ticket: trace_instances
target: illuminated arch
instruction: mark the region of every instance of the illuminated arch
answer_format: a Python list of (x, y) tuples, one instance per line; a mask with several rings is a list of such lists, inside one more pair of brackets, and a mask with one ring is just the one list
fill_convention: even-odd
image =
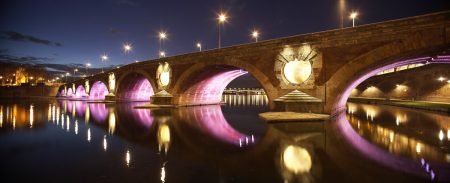
[(172, 93), (176, 96), (174, 100), (175, 104), (215, 104), (220, 103), (222, 94), (226, 86), (235, 79), (245, 74), (251, 74), (262, 86), (266, 93), (270, 102), (276, 97), (277, 89), (273, 87), (266, 75), (251, 65), (244, 62), (232, 61), (218, 61), (213, 64), (199, 63), (191, 67), (183, 72), (173, 87)]
[(86, 91), (83, 85), (79, 85), (76, 89), (75, 98), (81, 98), (85, 96), (86, 96)]
[(107, 86), (101, 81), (96, 81), (92, 86), (90, 91), (89, 98), (89, 99), (96, 100), (104, 100), (106, 95), (109, 93), (108, 90)]
[(142, 71), (132, 71), (122, 75), (119, 79), (117, 88), (116, 93), (116, 97), (118, 100), (139, 101), (149, 101), (151, 96), (154, 94), (154, 83), (146, 73)]

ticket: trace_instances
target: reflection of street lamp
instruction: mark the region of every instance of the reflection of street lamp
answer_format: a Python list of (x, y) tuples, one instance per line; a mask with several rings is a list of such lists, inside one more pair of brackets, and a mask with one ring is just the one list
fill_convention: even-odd
[(355, 19), (358, 15), (358, 13), (357, 12), (352, 12), (350, 15), (351, 20), (352, 18), (352, 27), (356, 26), (355, 25)]
[(199, 41), (196, 45), (198, 49), (199, 48), (200, 53), (202, 50), (202, 46), (200, 42)]
[(228, 18), (226, 14), (224, 13), (220, 13), (218, 16), (218, 33), (219, 31), (218, 38), (218, 47), (221, 48), (221, 30), (220, 32), (221, 28), (220, 30), (221, 24), (225, 23), (223, 22), (226, 22), (227, 18)]
[(256, 30), (254, 30), (251, 35), (255, 40), (255, 42), (259, 42), (258, 41), (259, 32)]

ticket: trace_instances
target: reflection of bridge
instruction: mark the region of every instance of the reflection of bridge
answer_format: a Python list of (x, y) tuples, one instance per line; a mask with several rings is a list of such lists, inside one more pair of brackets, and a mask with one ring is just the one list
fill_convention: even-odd
[[(150, 61), (135, 63), (81, 80), (76, 81), (60, 88), (60, 95), (73, 98), (101, 99), (118, 100), (149, 100), (150, 96), (164, 89), (174, 97), (169, 100), (170, 104), (187, 105), (219, 103), (224, 89), (231, 81), (240, 76), (249, 73), (259, 81), (267, 94), (271, 107), (282, 109), (282, 103), (275, 103), (274, 100), (296, 89), (321, 100), (320, 112), (333, 113), (345, 107), (345, 103), (352, 89), (364, 80), (383, 70), (408, 64), (423, 63), (427, 61), (431, 63), (449, 63), (450, 56), (445, 56), (448, 52), (450, 40), (450, 12), (441, 12), (427, 15), (348, 28), (308, 34), (219, 49), (164, 58)], [(158, 65), (165, 62), (172, 68), (162, 73), (157, 71)]]

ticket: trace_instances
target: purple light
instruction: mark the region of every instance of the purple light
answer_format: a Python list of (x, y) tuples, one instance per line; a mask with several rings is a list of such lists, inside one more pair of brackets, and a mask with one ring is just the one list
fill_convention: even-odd
[(333, 126), (337, 127), (335, 129), (338, 136), (342, 137), (342, 142), (346, 142), (350, 147), (354, 151), (362, 154), (361, 156), (365, 157), (372, 160), (379, 164), (398, 171), (422, 177), (426, 176), (423, 172), (422, 166), (415, 161), (410, 159), (398, 157), (398, 156), (391, 154), (387, 151), (378, 147), (375, 145), (369, 142), (362, 137), (353, 129), (348, 120), (345, 113), (341, 113), (336, 116), (335, 120), (330, 122)]
[(76, 98), (81, 98), (85, 96), (86, 96), (86, 91), (84, 87), (82, 86), (84, 85), (79, 85), (76, 90), (75, 97)]
[(218, 140), (238, 146), (240, 141), (251, 138), (248, 136), (237, 131), (229, 125), (222, 112), (220, 105), (210, 105), (212, 106), (194, 107), (195, 108), (181, 109), (179, 111), (179, 116), (183, 116), (184, 122), (186, 122), (191, 126), (218, 139)]
[(121, 109), (120, 112), (127, 115), (125, 120), (129, 120), (129, 117), (131, 117), (134, 119), (131, 121), (136, 121), (141, 125), (147, 129), (148, 129), (153, 125), (154, 119), (152, 115), (151, 117), (151, 111), (148, 109), (135, 109), (134, 106), (139, 105), (138, 103), (134, 103), (130, 105), (128, 105), (124, 108), (119, 108)]
[(186, 85), (188, 88), (181, 93), (178, 99), (178, 104), (216, 104), (220, 103), (222, 94), (226, 86), (232, 81), (238, 77), (248, 73), (240, 69), (232, 68), (216, 68), (214, 69), (210, 69), (200, 74)]
[(67, 93), (67, 97), (72, 97), (73, 96), (73, 92), (71, 88), (68, 88)]
[(91, 116), (93, 116), (94, 120), (99, 123), (103, 123), (105, 122), (108, 115), (108, 111), (105, 104), (99, 103), (92, 103), (88, 105), (90, 106), (89, 107)]
[(130, 75), (125, 78), (122, 81), (117, 91), (117, 97), (122, 100), (143, 101), (149, 101), (150, 99), (150, 95), (151, 97), (154, 93), (153, 89), (148, 79), (141, 75)]
[(107, 88), (105, 84), (104, 83), (100, 81), (96, 81), (93, 85), (90, 91), (89, 99), (94, 100), (104, 100), (106, 95), (109, 93)]
[[(344, 91), (340, 96), (337, 96), (338, 101), (334, 103), (334, 105), (332, 109), (333, 112), (340, 111), (340, 110), (345, 108), (345, 104), (347, 103), (347, 100), (350, 95), (352, 90), (358, 86), (361, 83), (370, 77), (371, 77), (382, 71), (406, 65), (413, 64), (418, 64), (422, 63), (431, 57), (421, 57), (421, 58), (399, 61), (395, 63), (384, 66), (377, 69), (374, 69), (368, 72), (367, 72), (355, 80), (348, 84)], [(439, 57), (432, 62), (434, 63), (443, 63), (450, 64), (450, 56), (445, 55), (443, 56), (437, 56)]]
[(75, 104), (76, 109), (76, 113), (78, 117), (84, 117), (86, 108), (86, 103), (81, 101), (73, 101)]

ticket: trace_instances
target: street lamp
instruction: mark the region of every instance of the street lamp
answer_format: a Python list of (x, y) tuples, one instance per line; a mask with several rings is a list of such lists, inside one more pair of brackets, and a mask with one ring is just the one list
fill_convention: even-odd
[(255, 42), (258, 42), (259, 32), (256, 30), (254, 30), (251, 35), (255, 40)]
[(76, 68), (75, 67), (74, 72), (73, 76), (74, 76), (73, 80), (75, 81), (75, 76), (77, 71), (78, 73), (78, 69)]
[[(101, 59), (102, 63), (107, 61), (108, 60), (108, 56), (105, 54), (104, 53), (101, 57)], [(104, 73), (103, 66), (102, 68), (102, 73)]]
[(222, 23), (223, 25), (226, 21), (228, 17), (227, 16), (225, 13), (221, 12), (218, 16), (218, 33), (219, 31), (218, 38), (218, 47), (221, 48), (221, 30), (220, 28)]
[(163, 51), (160, 51), (159, 56), (160, 54), (160, 58), (163, 57), (167, 56), (165, 55), (167, 54)]
[(356, 26), (355, 25), (355, 20), (358, 15), (358, 12), (353, 12), (350, 14), (350, 18), (352, 19), (352, 27)]
[(67, 72), (65, 78), (66, 78), (66, 82), (64, 83), (67, 83), (67, 79), (70, 74), (71, 73)]
[(202, 46), (200, 42), (199, 41), (196, 45), (197, 49), (198, 47), (200, 52), (202, 51)]
[(91, 65), (89, 62), (87, 63), (85, 69), (86, 67), (86, 75), (88, 75), (88, 67), (92, 66)]
[(132, 51), (132, 47), (131, 44), (125, 43), (123, 46), (124, 52), (126, 53), (130, 53), (128, 52)]

